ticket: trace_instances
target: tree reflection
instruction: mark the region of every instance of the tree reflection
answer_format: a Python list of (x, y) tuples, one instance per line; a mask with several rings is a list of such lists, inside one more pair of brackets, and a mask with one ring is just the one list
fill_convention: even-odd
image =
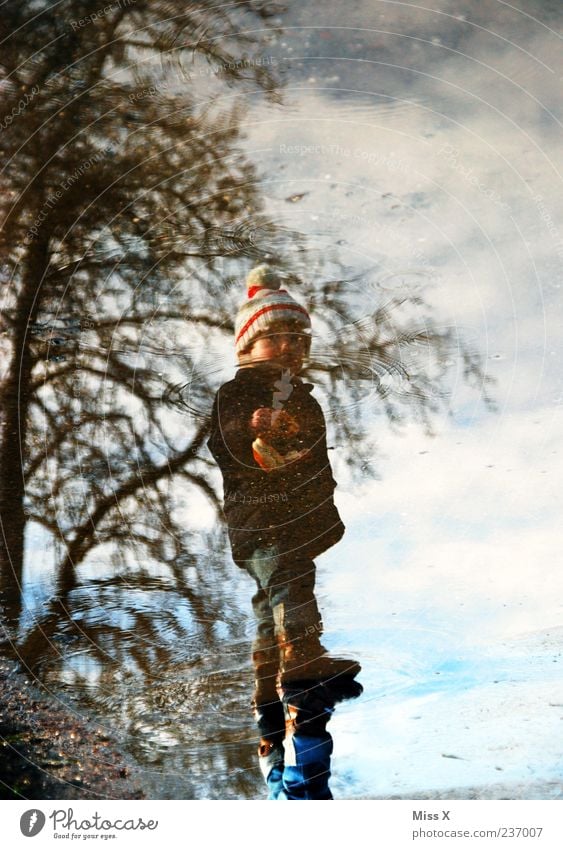
[[(139, 491), (143, 490), (147, 517), (155, 510), (164, 521), (166, 494), (158, 486), (178, 474), (213, 497), (212, 488), (191, 466), (204, 437), (201, 429), (189, 429), (172, 445), (157, 412), (163, 380), (128, 356), (149, 338), (169, 338), (195, 327), (221, 327), (221, 308), (208, 314), (205, 307), (217, 298), (217, 258), (256, 254), (255, 236), (266, 248), (275, 231), (261, 215), (253, 169), (237, 147), (240, 107), (222, 111), (198, 103), (198, 86), (185, 84), (184, 64), (216, 62), (227, 82), (271, 88), (271, 74), (262, 64), (239, 61), (248, 40), (238, 34), (241, 14), (268, 15), (258, 3), (237, 4), (236, 17), (213, 3), (201, 11), (180, 3), (140, 1), (93, 14), (90, 2), (73, 4), (74, 21), (65, 21), (51, 5), (11, 4), (3, 16), (2, 88), (7, 112), (0, 143), (5, 163), (2, 202), (2, 276), (5, 283), (2, 323), (8, 363), (2, 385), (3, 410), (1, 503), (4, 533), (2, 560), (4, 600), (17, 619), (24, 557), (24, 528), (28, 519), (42, 525), (64, 548), (59, 573), (63, 589), (73, 585), (75, 567), (91, 549), (126, 530)], [(193, 353), (182, 347), (173, 365), (181, 371), (192, 366)], [(158, 544), (149, 518), (145, 535), (139, 528), (135, 539)], [(163, 68), (172, 62), (179, 74), (163, 78)]]
[[(216, 667), (231, 645), (243, 672), (248, 664), (244, 617), (223, 591), (231, 578), (221, 533), (208, 540), (190, 528), (189, 515), (204, 499), (220, 512), (219, 478), (205, 447), (212, 400), (223, 367), (228, 369), (233, 317), (245, 268), (263, 259), (276, 262), (312, 306), (311, 313), (323, 326), (309, 370), (324, 394), (351, 470), (371, 470), (375, 448), (366, 440), (362, 402), (373, 394), (392, 425), (415, 413), (430, 427), (454, 336), (427, 316), (420, 327), (421, 302), (415, 296), (376, 307), (353, 304), (344, 297), (351, 280), (335, 254), (311, 279), (304, 238), (271, 222), (263, 210), (257, 173), (240, 148), (244, 92), (260, 90), (265, 97), (279, 98), (279, 86), (257, 43), (242, 35), (241, 16), (269, 17), (268, 5), (250, 0), (229, 7), (212, 3), (198, 8), (173, 0), (122, 2), (94, 21), (97, 6), (86, 0), (72, 3), (73, 21), (64, 18), (56, 6), (23, 0), (5, 5), (0, 26), (1, 153), (4, 165), (0, 198), (3, 299), (0, 317), (3, 360), (0, 504), (2, 530), (0, 565), (5, 628), (24, 663), (35, 672), (66, 659), (66, 678), (88, 695), (97, 681), (110, 696), (121, 676), (142, 683), (141, 702), (121, 705), (132, 725), (176, 697), (178, 713), (211, 679), (188, 686), (179, 677), (209, 655)], [(22, 615), (25, 563), (33, 560), (39, 544), (52, 550), (54, 579), (49, 601), (25, 619)], [(468, 380), (484, 381), (477, 358), (465, 350), (461, 356)], [(154, 689), (156, 670), (176, 669), (178, 677), (170, 687)], [(227, 749), (216, 756), (226, 772), (240, 769), (239, 755)], [(423, 364), (415, 376), (406, 365), (405, 352), (424, 351)], [(233, 89), (224, 107), (217, 104), (217, 85)], [(158, 610), (146, 609), (139, 595), (162, 599)]]

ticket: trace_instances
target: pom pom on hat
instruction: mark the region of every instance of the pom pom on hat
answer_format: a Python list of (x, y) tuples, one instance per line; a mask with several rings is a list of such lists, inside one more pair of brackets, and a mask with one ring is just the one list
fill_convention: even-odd
[(256, 267), (250, 271), (246, 279), (248, 297), (251, 298), (260, 289), (265, 288), (271, 290), (279, 290), (281, 281), (279, 277), (270, 266), (265, 263)]
[(255, 339), (266, 332), (273, 325), (280, 322), (286, 322), (306, 330), (311, 329), (311, 322), (307, 310), (292, 298), (286, 290), (280, 288), (281, 276), (267, 264), (262, 264), (251, 270), (247, 277), (247, 299), (239, 309), (235, 319), (235, 348), (238, 356), (250, 348)]

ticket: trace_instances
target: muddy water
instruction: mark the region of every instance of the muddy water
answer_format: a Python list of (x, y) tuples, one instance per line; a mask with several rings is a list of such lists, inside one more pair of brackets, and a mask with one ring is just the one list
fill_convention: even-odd
[[(366, 0), (350, 4), (307, 3), (280, 13), (263, 55), (285, 78), (282, 102), (265, 105), (259, 95), (245, 94), (244, 153), (257, 167), (266, 210), (280, 228), (300, 233), (308, 246), (304, 270), (321, 295), (313, 304), (316, 363), (328, 363), (334, 350), (370, 371), (349, 396), (343, 390), (336, 403), (322, 380), (318, 392), (331, 428), (339, 508), (348, 528), (343, 542), (319, 559), (318, 595), (328, 648), (360, 659), (363, 698), (338, 707), (329, 727), (334, 739), (332, 791), (337, 798), (450, 795), (466, 798), (552, 798), (558, 795), (563, 753), (553, 747), (561, 725), (562, 587), (558, 514), (562, 391), (558, 323), (563, 237), (557, 223), (561, 209), (559, 4), (446, 3), (440, 10)], [(133, 758), (148, 794), (155, 798), (264, 798), (264, 790), (255, 755), (256, 734), (249, 708), (252, 685), (250, 579), (235, 569), (209, 501), (191, 491), (178, 520), (192, 540), (189, 561), (180, 565), (171, 551), (142, 560), (124, 539), (98, 548), (79, 568), (76, 582), (63, 588), (53, 579), (52, 536), (29, 523), (20, 643), (40, 677), (72, 708), (105, 721)], [(417, 332), (450, 331), (449, 343), (434, 360), (429, 346), (403, 347), (392, 361), (366, 361), (357, 339), (334, 341), (334, 320), (343, 306), (359, 322), (388, 307), (391, 328), (407, 317)], [(233, 359), (222, 342), (213, 351), (198, 337), (187, 340), (200, 355), (189, 376), (170, 373), (161, 411), (180, 427), (204, 417), (210, 401), (197, 375), (215, 370), (214, 385), (227, 378)], [(352, 471), (348, 459), (356, 453), (334, 423), (350, 408), (363, 429), (365, 454)], [(166, 373), (166, 342), (148, 329), (139, 362), (145, 369)], [(406, 410), (417, 375), (429, 376), (419, 391), (436, 402), (428, 411), (409, 412), (390, 423), (386, 399)], [(64, 358), (65, 336), (58, 325), (45, 330), (59, 340), (51, 355)], [(223, 290), (227, 314), (241, 298), (231, 283)], [(62, 521), (73, 524), (71, 491)], [(87, 472), (100, 480), (108, 476), (102, 465)], [(467, 351), (480, 368), (468, 372)], [(202, 97), (210, 80), (201, 74)], [(293, 261), (302, 256), (295, 240)]]

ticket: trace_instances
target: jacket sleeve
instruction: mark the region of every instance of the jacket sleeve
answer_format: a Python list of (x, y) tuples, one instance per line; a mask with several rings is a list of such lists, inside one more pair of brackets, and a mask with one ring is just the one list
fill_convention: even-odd
[(223, 472), (238, 473), (243, 474), (250, 466), (254, 471), (257, 467), (252, 452), (252, 441), (253, 437), (250, 428), (250, 420), (253, 412), (259, 404), (252, 397), (240, 395), (233, 386), (226, 385), (221, 387), (216, 396), (212, 412), (211, 433), (208, 446), (216, 461)]

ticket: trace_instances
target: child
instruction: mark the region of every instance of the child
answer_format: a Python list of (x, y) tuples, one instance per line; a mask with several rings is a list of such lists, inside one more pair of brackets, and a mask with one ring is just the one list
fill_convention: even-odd
[[(284, 720), (281, 699), (291, 691), (293, 701), (302, 705), (301, 718), (309, 711), (303, 694), (313, 685), (318, 703), (320, 686), (327, 697), (326, 722), (337, 699), (361, 693), (361, 686), (352, 680), (361, 668), (355, 661), (331, 658), (319, 641), (322, 625), (314, 594), (315, 558), (340, 540), (345, 530), (333, 500), (335, 485), (327, 453), (325, 420), (320, 406), (311, 394), (312, 386), (298, 377), (309, 352), (311, 323), (307, 311), (280, 287), (280, 278), (264, 264), (251, 272), (247, 280), (248, 298), (236, 315), (235, 344), (240, 367), (234, 379), (219, 388), (213, 408), (209, 447), (222, 472), (224, 484), (224, 509), (234, 561), (256, 579), (257, 591), (252, 601), (258, 629), (252, 650), (256, 682), (253, 702), (262, 730)], [(301, 722), (293, 716), (293, 729)]]

